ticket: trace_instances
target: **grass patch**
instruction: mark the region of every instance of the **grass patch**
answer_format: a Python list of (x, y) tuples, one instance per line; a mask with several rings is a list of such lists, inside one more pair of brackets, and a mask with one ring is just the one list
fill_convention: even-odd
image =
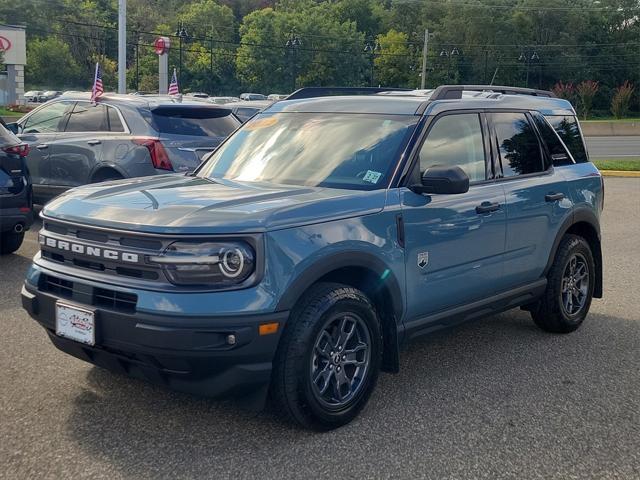
[(12, 116), (16, 116), (14, 117), (18, 118), (24, 115), (23, 113), (15, 112), (9, 110), (3, 107), (0, 107), (0, 116), (5, 117)]
[(631, 171), (640, 171), (640, 157), (627, 157), (623, 159), (606, 159), (592, 160), (599, 170), (608, 170)]

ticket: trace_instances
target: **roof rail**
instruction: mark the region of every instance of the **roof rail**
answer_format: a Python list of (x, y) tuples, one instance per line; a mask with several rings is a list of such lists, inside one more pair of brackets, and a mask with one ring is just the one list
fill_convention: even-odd
[(554, 93), (550, 91), (535, 89), (516, 87), (486, 85), (443, 85), (436, 88), (430, 97), (430, 100), (461, 99), (463, 91), (482, 92), (491, 92), (504, 94), (525, 95), (547, 97), (555, 97)]
[(396, 91), (410, 91), (410, 89), (403, 88), (371, 87), (304, 87), (295, 91), (286, 98), (287, 100), (311, 98), (328, 96), (347, 95), (370, 95), (383, 92)]

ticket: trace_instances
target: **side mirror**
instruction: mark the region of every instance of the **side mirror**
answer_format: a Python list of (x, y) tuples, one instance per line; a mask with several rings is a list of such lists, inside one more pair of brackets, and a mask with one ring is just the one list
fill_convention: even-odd
[(458, 166), (434, 166), (427, 169), (423, 174), (421, 180), (421, 184), (410, 187), (415, 193), (422, 194), (455, 194), (466, 193), (469, 189), (469, 178), (465, 172)]
[(19, 134), (20, 132), (20, 125), (16, 122), (11, 122), (13, 123), (8, 123), (6, 124), (6, 128), (10, 131), (15, 134)]

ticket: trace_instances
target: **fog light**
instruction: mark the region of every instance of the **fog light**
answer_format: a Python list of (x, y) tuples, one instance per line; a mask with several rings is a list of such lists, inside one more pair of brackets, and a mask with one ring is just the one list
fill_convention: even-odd
[(231, 334), (227, 336), (226, 340), (228, 345), (235, 345), (236, 343), (236, 339), (235, 335)]

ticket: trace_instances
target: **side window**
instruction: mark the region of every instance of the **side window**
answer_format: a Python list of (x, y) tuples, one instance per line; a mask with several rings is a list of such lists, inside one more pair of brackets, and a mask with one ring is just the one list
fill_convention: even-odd
[(64, 117), (66, 111), (69, 106), (69, 102), (57, 102), (39, 110), (28, 117), (22, 127), (22, 133), (54, 133), (61, 130), (61, 122)]
[[(571, 165), (573, 162), (569, 153), (568, 153), (559, 137), (554, 130), (540, 113), (536, 112), (532, 112), (531, 115), (542, 138), (548, 149), (551, 156), (551, 161), (554, 166)], [(550, 165), (546, 165), (547, 169)]]
[(581, 163), (589, 161), (587, 155), (581, 134), (579, 129), (578, 122), (575, 116), (555, 116), (546, 116), (547, 120), (556, 131), (571, 153), (574, 159), (577, 163)]
[(107, 107), (108, 120), (109, 124), (109, 131), (114, 132), (125, 132), (125, 129), (121, 121), (117, 111), (114, 107)]
[(480, 118), (478, 114), (453, 114), (444, 116), (437, 120), (429, 132), (420, 152), (420, 171), (423, 172), (431, 166), (458, 166), (466, 172), (471, 182), (485, 180), (485, 153)]
[(94, 105), (88, 102), (78, 102), (71, 113), (65, 131), (68, 132), (95, 132), (108, 131), (106, 106), (100, 104)]
[(541, 148), (535, 131), (525, 113), (494, 113), (492, 116), (502, 168), (503, 177), (510, 177), (541, 172), (545, 170), (543, 163)]

